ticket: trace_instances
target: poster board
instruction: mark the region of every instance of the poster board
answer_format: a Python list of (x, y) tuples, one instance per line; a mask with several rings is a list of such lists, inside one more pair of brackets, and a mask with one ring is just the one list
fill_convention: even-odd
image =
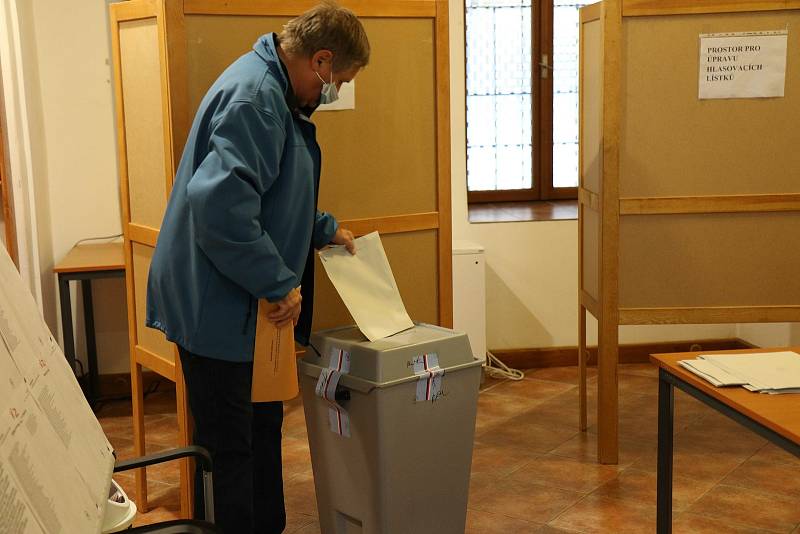
[[(708, 0), (669, 3), (646, 0), (608, 0), (581, 9), (581, 143), (579, 321), (579, 360), (585, 377), (586, 312), (598, 319), (599, 356), (598, 393), (598, 459), (603, 463), (618, 462), (617, 397), (618, 326), (624, 324), (775, 322), (800, 321), (800, 286), (796, 274), (800, 253), (794, 236), (800, 228), (800, 134), (792, 118), (800, 115), (800, 4), (768, 1), (749, 3)], [(711, 33), (756, 32), (788, 30), (788, 51), (784, 97), (701, 100), (698, 91), (701, 35)], [(581, 428), (586, 429), (585, 402), (581, 407)], [(582, 400), (587, 385), (581, 380)]]
[(2, 525), (10, 532), (40, 532), (45, 534), (70, 531), (100, 532), (114, 464), (113, 448), (106, 438), (63, 353), (47, 327), (35, 302), (5, 249), (0, 246), (0, 378), (0, 479), (5, 507)]

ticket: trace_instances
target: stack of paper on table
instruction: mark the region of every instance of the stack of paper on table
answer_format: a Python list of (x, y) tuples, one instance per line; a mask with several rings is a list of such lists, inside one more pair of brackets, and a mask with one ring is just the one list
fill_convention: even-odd
[(741, 385), (751, 391), (771, 394), (792, 393), (800, 393), (800, 354), (789, 351), (763, 353), (699, 355), (698, 359), (678, 361), (681, 366), (718, 387), (722, 386)]

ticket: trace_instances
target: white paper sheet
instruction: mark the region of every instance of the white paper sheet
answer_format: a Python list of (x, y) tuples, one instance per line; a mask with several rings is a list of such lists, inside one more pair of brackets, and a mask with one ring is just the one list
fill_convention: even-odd
[(677, 363), (693, 373), (709, 382), (716, 387), (730, 386), (747, 384), (747, 380), (741, 378), (733, 375), (722, 369), (712, 363), (702, 359), (697, 359), (693, 360), (682, 360)]
[(726, 371), (747, 381), (747, 383), (757, 390), (766, 392), (771, 391), (790, 390), (800, 388), (800, 355), (794, 352), (783, 351), (779, 352), (727, 355), (701, 355), (700, 358), (710, 362)]
[(351, 255), (343, 246), (329, 247), (319, 253), (322, 264), (332, 282), (363, 334), (371, 341), (383, 338), (414, 326), (404, 306), (378, 233), (373, 232), (355, 240), (357, 254)]

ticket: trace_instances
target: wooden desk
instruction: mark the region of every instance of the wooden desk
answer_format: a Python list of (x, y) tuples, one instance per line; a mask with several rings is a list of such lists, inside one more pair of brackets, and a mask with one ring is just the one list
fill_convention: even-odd
[(658, 465), (657, 476), (657, 534), (671, 533), (672, 527), (672, 494), (674, 387), (678, 388), (800, 458), (800, 394), (771, 395), (751, 392), (741, 387), (717, 388), (678, 365), (678, 360), (693, 359), (700, 354), (742, 354), (791, 350), (800, 353), (799, 348), (752, 349), (729, 351), (683, 353), (651, 355), (651, 361), (659, 367)]
[(98, 390), (97, 354), (94, 323), (91, 280), (99, 278), (125, 277), (124, 251), (122, 241), (103, 244), (80, 244), (74, 247), (70, 251), (54, 268), (54, 272), (58, 274), (58, 279), (62, 326), (64, 339), (64, 353), (73, 370), (76, 371), (76, 351), (74, 339), (70, 289), (69, 282), (74, 281), (81, 281), (88, 363), (88, 383), (82, 385), (90, 405), (95, 401)]

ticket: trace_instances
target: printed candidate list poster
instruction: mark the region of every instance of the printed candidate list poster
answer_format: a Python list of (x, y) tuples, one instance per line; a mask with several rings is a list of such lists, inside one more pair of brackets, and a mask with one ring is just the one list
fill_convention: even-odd
[(767, 32), (729, 33), (723, 34), (700, 34), (700, 48), (699, 99), (761, 98), (783, 97), (785, 88), (788, 31), (773, 31)]

